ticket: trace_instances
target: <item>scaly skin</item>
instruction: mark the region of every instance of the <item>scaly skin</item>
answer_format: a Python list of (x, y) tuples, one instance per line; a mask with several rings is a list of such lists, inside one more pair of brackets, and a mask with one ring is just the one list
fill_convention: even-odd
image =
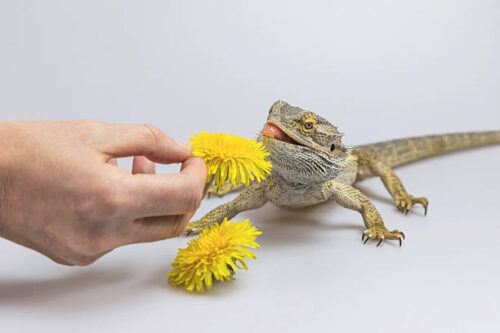
[(358, 158), (358, 170), (357, 177), (358, 179), (365, 178), (369, 176), (376, 176), (380, 177), (386, 188), (391, 195), (396, 205), (397, 209), (406, 214), (410, 211), (414, 204), (419, 204), (423, 206), (425, 210), (425, 216), (427, 213), (428, 203), (428, 199), (424, 197), (416, 198), (407, 193), (400, 179), (390, 167), (379, 160), (375, 154), (361, 149), (357, 149), (353, 152)]
[[(378, 241), (377, 246), (384, 240), (398, 240), (400, 245), (405, 236), (400, 230), (388, 230), (376, 208), (364, 194), (352, 186), (356, 182), (371, 177), (380, 177), (399, 210), (407, 214), (416, 203), (422, 205), (427, 213), (428, 201), (426, 197), (415, 197), (409, 194), (392, 168), (428, 157), (452, 151), (491, 144), (500, 143), (500, 132), (463, 133), (402, 139), (361, 146), (351, 149), (344, 146), (341, 140), (343, 135), (327, 120), (311, 112), (290, 105), (283, 101), (277, 101), (271, 106), (266, 124), (259, 138), (265, 145), (270, 154), (269, 158), (273, 166), (271, 176), (263, 183), (254, 183), (233, 200), (212, 210), (199, 221), (191, 222), (186, 229), (187, 234), (196, 233), (216, 223), (221, 223), (225, 216), (230, 219), (242, 211), (259, 208), (269, 201), (281, 207), (292, 208), (308, 206), (329, 200), (334, 200), (343, 207), (360, 212), (366, 228), (362, 236), (365, 243), (369, 240)], [(209, 193), (219, 195), (237, 190), (227, 186), (221, 190), (209, 189)]]

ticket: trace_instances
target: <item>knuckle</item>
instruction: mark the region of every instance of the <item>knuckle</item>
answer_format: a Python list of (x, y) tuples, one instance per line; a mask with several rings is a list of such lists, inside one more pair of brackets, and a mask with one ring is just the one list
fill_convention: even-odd
[(83, 220), (91, 220), (112, 219), (118, 216), (121, 212), (121, 208), (125, 202), (123, 194), (119, 190), (109, 185), (97, 186), (88, 189), (79, 204), (78, 211), (79, 209), (79, 214)]
[(78, 219), (79, 223), (71, 237), (69, 237), (65, 244), (70, 253), (74, 253), (78, 256), (94, 256), (110, 251), (115, 243), (111, 230), (115, 226), (117, 221), (121, 221), (121, 212), (114, 203), (97, 199), (93, 199), (88, 202), (83, 209), (78, 212)]
[(149, 124), (142, 124), (144, 125), (140, 125), (142, 129), (142, 134), (145, 139), (150, 147), (152, 147), (152, 149), (158, 145), (158, 144), (165, 135), (160, 129), (153, 125)]
[(101, 217), (108, 218), (112, 218), (116, 216), (119, 212), (120, 200), (118, 195), (112, 191), (109, 190), (99, 195), (95, 203), (97, 211)]
[(185, 204), (188, 211), (194, 211), (198, 209), (200, 207), (202, 199), (203, 194), (202, 191), (201, 191), (196, 188), (193, 188), (187, 192), (185, 200)]
[(91, 227), (83, 226), (75, 230), (74, 234), (65, 241), (64, 251), (65, 259), (72, 264), (82, 266), (89, 265), (105, 254), (114, 249), (118, 244), (117, 239), (109, 233), (107, 228), (98, 226), (96, 227)]

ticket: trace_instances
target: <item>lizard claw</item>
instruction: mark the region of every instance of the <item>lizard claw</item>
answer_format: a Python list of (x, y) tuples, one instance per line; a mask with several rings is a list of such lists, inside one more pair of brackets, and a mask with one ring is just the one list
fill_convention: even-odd
[(188, 237), (194, 235), (199, 234), (204, 229), (208, 227), (209, 226), (204, 226), (202, 222), (200, 221), (196, 221), (192, 222), (189, 222), (184, 231), (184, 236)]
[(370, 240), (378, 240), (377, 247), (385, 240), (398, 240), (401, 247), (402, 241), (405, 237), (404, 233), (398, 230), (391, 231), (387, 229), (383, 226), (374, 226), (365, 230), (362, 236), (362, 240), (364, 240), (363, 244), (366, 244)]
[(401, 197), (395, 200), (395, 203), (398, 210), (404, 214), (407, 215), (408, 213), (412, 208), (415, 204), (420, 204), (424, 209), (424, 215), (427, 215), (427, 211), (429, 203), (428, 199), (424, 197), (420, 197), (418, 198), (414, 197), (411, 195), (407, 194), (407, 195)]

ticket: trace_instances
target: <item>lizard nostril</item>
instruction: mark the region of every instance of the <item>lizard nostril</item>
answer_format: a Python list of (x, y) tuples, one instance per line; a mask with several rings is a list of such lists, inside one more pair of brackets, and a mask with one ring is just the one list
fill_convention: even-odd
[(336, 148), (335, 144), (332, 144), (330, 148), (331, 151), (333, 152)]

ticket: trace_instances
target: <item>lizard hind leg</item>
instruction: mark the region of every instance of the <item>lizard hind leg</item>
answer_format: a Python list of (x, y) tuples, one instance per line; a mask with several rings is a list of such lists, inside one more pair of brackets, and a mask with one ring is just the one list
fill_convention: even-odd
[(402, 213), (406, 214), (417, 204), (421, 205), (424, 209), (425, 216), (427, 213), (429, 202), (426, 197), (415, 197), (407, 192), (400, 179), (390, 167), (378, 160), (374, 154), (360, 150), (355, 150), (354, 153), (358, 158), (358, 181), (371, 176), (376, 176), (380, 178), (393, 199), (397, 209)]
[(407, 194), (404, 196), (399, 197), (401, 198), (395, 199), (395, 203), (398, 210), (407, 215), (408, 213), (412, 208), (415, 204), (420, 204), (424, 209), (424, 215), (427, 215), (428, 208), (429, 202), (427, 198), (425, 197), (414, 197), (409, 194)]

